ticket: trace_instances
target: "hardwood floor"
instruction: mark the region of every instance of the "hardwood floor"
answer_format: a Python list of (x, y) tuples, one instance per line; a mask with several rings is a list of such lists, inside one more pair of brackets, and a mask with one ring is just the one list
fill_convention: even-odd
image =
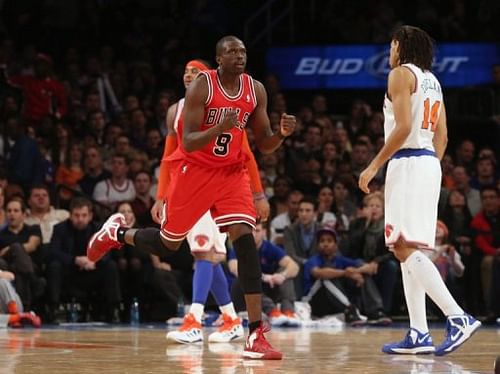
[[(493, 373), (493, 361), (500, 353), (500, 329), (483, 328), (477, 333), (459, 350), (445, 357), (423, 356), (389, 356), (380, 352), (381, 345), (386, 342), (401, 339), (406, 332), (406, 328), (318, 329), (307, 328), (297, 329), (274, 329), (269, 335), (269, 340), (283, 351), (285, 358), (281, 361), (248, 361), (241, 358), (243, 342), (220, 344), (179, 345), (167, 344), (165, 337), (166, 330), (161, 326), (143, 326), (139, 329), (126, 326), (112, 327), (77, 327), (77, 328), (7, 329), (0, 330), (0, 373), (75, 373), (216, 373), (229, 374), (236, 373), (255, 374), (278, 373), (423, 373)], [(432, 329), (434, 340), (438, 344), (443, 336), (442, 328)]]

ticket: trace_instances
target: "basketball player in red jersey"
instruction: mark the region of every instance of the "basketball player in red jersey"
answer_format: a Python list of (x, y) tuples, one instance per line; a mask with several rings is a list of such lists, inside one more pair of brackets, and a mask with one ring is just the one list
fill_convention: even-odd
[(243, 134), (246, 125), (251, 126), (257, 146), (262, 153), (270, 153), (277, 149), (286, 137), (293, 133), (296, 123), (295, 116), (283, 114), (280, 123), (280, 130), (273, 135), (267, 113), (267, 95), (262, 84), (244, 73), (247, 59), (245, 44), (235, 36), (225, 36), (216, 44), (216, 59), (219, 69), (203, 72), (191, 84), (186, 93), (184, 120), (182, 128), (182, 143), (171, 157), (171, 166), (175, 168), (174, 178), (170, 182), (167, 195), (168, 211), (161, 228), (131, 229), (125, 227), (124, 217), (118, 213), (110, 216), (104, 225), (89, 241), (87, 255), (91, 261), (97, 261), (112, 248), (125, 243), (136, 246), (151, 253), (163, 256), (173, 253), (196, 222), (208, 209), (221, 231), (227, 231), (233, 243), (238, 261), (238, 273), (244, 290), (249, 320), (249, 333), (243, 354), (245, 358), (262, 359), (282, 359), (282, 353), (274, 349), (267, 341), (264, 334), (268, 329), (261, 324), (261, 275), (260, 262), (252, 232), (256, 215), (242, 150)]
[[(186, 238), (195, 259), (193, 281), (193, 297), (189, 312), (185, 315), (182, 326), (177, 329), (167, 333), (167, 340), (183, 344), (196, 343), (203, 340), (202, 325), (202, 319), (204, 308), (210, 290), (221, 310), (223, 323), (218, 330), (209, 335), (209, 342), (228, 342), (243, 338), (244, 334), (241, 322), (237, 315), (230, 297), (228, 283), (224, 271), (220, 262), (226, 258), (226, 250), (225, 243), (227, 235), (220, 232), (209, 211), (193, 226)], [(168, 185), (170, 180), (168, 162), (170, 157), (182, 141), (177, 130), (182, 127), (183, 110), (185, 99), (183, 98), (170, 107), (167, 114), (167, 124), (168, 132), (160, 171), (157, 194), (157, 200), (151, 211), (154, 220), (160, 224), (166, 201)], [(269, 205), (264, 195), (257, 164), (249, 146), (245, 131), (243, 142), (244, 152), (248, 160), (246, 164), (249, 173), (257, 215), (261, 219), (266, 220), (269, 214)], [(186, 65), (183, 79), (186, 90), (201, 71), (209, 70), (208, 63), (201, 60), (191, 60)]]

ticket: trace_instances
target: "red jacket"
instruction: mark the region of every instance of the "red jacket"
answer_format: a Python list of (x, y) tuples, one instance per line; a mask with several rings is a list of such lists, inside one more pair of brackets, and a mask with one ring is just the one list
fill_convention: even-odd
[(65, 115), (67, 111), (67, 100), (64, 86), (58, 81), (52, 78), (40, 79), (32, 76), (22, 75), (9, 77), (11, 83), (22, 88), (24, 95), (24, 115), (27, 120), (33, 121), (37, 121), (47, 115), (54, 115), (61, 117)]
[(495, 244), (498, 246), (498, 242), (494, 244), (494, 236), (493, 229), (490, 222), (482, 211), (477, 213), (471, 222), (471, 226), (475, 231), (474, 243), (478, 249), (479, 249), (486, 255), (495, 255), (497, 252), (497, 247), (495, 247)]

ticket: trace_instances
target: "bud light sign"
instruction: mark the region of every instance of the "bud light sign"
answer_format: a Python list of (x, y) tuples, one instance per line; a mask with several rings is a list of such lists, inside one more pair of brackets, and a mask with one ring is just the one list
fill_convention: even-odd
[[(274, 73), (279, 77), (282, 87), (286, 89), (357, 88), (385, 88), (389, 67), (389, 45), (346, 45), (332, 47), (327, 46), (293, 47), (280, 47), (270, 48), (267, 57), (267, 63), (268, 71)], [(500, 44), (441, 44), (436, 47), (436, 54), (433, 66), (433, 70), (444, 87), (456, 87), (486, 83), (491, 80), (491, 68), (496, 63), (500, 63)]]

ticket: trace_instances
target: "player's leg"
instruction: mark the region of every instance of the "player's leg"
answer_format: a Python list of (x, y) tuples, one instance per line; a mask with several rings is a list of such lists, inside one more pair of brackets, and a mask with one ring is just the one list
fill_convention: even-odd
[(259, 359), (282, 359), (282, 353), (276, 350), (265, 340), (264, 333), (268, 330), (261, 324), (262, 302), (262, 288), (260, 259), (252, 232), (255, 225), (255, 211), (252, 193), (250, 189), (248, 176), (245, 170), (235, 168), (228, 178), (228, 172), (223, 176), (224, 184), (219, 190), (219, 195), (211, 211), (213, 217), (218, 226), (228, 231), (234, 247), (238, 262), (238, 274), (245, 296), (249, 321), (249, 330), (250, 334), (247, 340), (243, 357)]
[(204, 214), (187, 235), (187, 239), (191, 252), (195, 259), (194, 265), (193, 282), (193, 294), (190, 309), (184, 318), (183, 324), (179, 329), (168, 332), (166, 336), (167, 340), (185, 344), (198, 342), (203, 340), (202, 329), (202, 319), (204, 312), (204, 308), (213, 279), (213, 269), (215, 258), (215, 246), (214, 233), (217, 228), (208, 210)]
[[(212, 175), (204, 169), (190, 164), (189, 173), (184, 173), (181, 177), (172, 179), (167, 198), (168, 208), (164, 207), (163, 218), (161, 229), (152, 228), (138, 229), (126, 227), (124, 216), (119, 213), (112, 214), (101, 228), (90, 239), (87, 249), (87, 255), (91, 261), (97, 261), (113, 248), (119, 249), (124, 244), (132, 245), (151, 254), (163, 257), (174, 254), (189, 231), (210, 207), (213, 202), (204, 189), (200, 189), (199, 186), (209, 186)], [(182, 164), (175, 166), (180, 169)]]

